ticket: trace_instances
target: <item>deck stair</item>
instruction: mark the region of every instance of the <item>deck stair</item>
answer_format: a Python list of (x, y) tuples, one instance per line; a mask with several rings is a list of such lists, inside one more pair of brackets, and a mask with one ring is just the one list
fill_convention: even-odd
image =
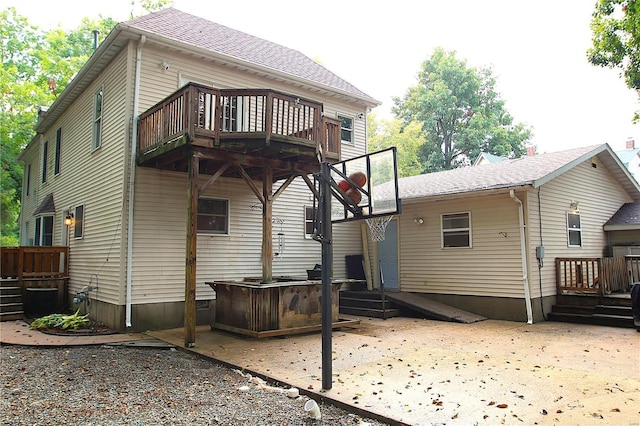
[(634, 328), (631, 304), (631, 299), (626, 295), (607, 296), (601, 297), (577, 296), (570, 296), (564, 295), (558, 297), (558, 304), (554, 305), (551, 313), (548, 314), (548, 320), (555, 321), (588, 324), (600, 325), (624, 328)]
[(396, 304), (387, 299), (383, 302), (381, 293), (377, 291), (364, 291), (344, 290), (339, 292), (339, 310), (340, 314), (353, 315), (377, 318), (388, 318), (400, 316), (400, 310)]
[(22, 301), (21, 288), (16, 286), (0, 286), (0, 321), (8, 321), (19, 320), (24, 317), (23, 303)]

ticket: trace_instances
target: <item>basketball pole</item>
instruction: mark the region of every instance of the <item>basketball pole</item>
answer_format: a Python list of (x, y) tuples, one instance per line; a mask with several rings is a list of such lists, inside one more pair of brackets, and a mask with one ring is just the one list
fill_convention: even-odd
[(321, 224), (322, 264), (322, 289), (321, 293), (322, 325), (322, 388), (328, 390), (332, 388), (332, 265), (333, 257), (332, 236), (331, 205), (330, 166), (328, 162), (321, 162), (321, 182), (320, 186), (321, 204)]

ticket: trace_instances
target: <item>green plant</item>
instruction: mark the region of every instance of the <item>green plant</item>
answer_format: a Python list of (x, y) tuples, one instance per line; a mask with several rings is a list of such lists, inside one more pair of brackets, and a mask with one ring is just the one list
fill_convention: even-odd
[(47, 329), (52, 328), (69, 329), (73, 329), (75, 330), (88, 327), (91, 321), (88, 317), (88, 314), (84, 315), (79, 315), (79, 310), (72, 315), (62, 314), (51, 314), (34, 320), (30, 325), (30, 329)]

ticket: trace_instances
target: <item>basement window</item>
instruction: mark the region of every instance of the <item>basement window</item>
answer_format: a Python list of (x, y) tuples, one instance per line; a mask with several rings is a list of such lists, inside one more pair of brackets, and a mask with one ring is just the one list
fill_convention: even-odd
[(206, 198), (198, 198), (197, 232), (200, 234), (223, 235), (229, 235), (229, 200), (224, 199)]

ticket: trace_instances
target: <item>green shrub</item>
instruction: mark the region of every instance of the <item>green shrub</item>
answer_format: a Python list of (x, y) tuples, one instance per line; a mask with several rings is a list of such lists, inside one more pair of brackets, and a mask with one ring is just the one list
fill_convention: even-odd
[(36, 319), (30, 324), (30, 328), (38, 330), (43, 329), (57, 328), (64, 329), (73, 329), (75, 330), (89, 327), (91, 322), (87, 315), (79, 315), (79, 310), (72, 315), (62, 314), (52, 314)]

